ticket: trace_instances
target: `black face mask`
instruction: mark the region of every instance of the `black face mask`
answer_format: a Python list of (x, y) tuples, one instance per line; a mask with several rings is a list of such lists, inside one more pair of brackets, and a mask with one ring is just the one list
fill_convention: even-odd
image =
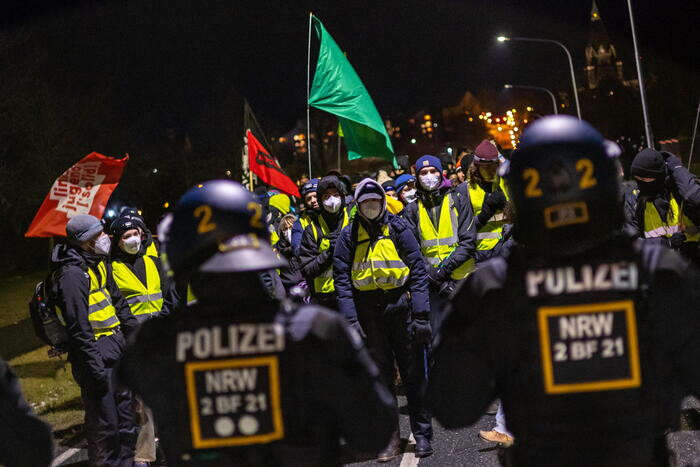
[(660, 177), (650, 182), (640, 181), (642, 180), (637, 180), (637, 185), (640, 191), (640, 194), (647, 196), (651, 196), (656, 195), (660, 193), (664, 190), (665, 186), (664, 179)]

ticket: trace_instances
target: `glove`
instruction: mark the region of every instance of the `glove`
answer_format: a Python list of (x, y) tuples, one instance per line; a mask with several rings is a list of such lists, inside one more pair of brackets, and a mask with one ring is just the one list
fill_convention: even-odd
[(664, 151), (661, 152), (661, 153), (665, 160), (665, 162), (669, 170), (672, 170), (679, 166), (683, 166), (683, 164), (681, 160), (676, 156), (671, 153)]
[(680, 248), (683, 245), (687, 238), (685, 234), (681, 232), (675, 232), (669, 239), (669, 243), (671, 248), (676, 249)]
[(350, 328), (354, 330), (364, 341), (366, 338), (367, 337), (358, 321), (353, 321), (349, 323)]
[(413, 318), (409, 325), (409, 333), (413, 338), (416, 343), (423, 345), (430, 345), (432, 338), (432, 331), (431, 326), (429, 321), (426, 317), (423, 316), (419, 317), (413, 317)]
[(440, 285), (443, 280), (442, 276), (440, 273), (439, 268), (436, 268), (429, 265), (426, 265), (428, 276), (430, 282), (436, 285)]
[(332, 254), (333, 253), (338, 235), (338, 233), (339, 232), (335, 231), (330, 233), (325, 237), (329, 242), (329, 250)]
[(489, 194), (484, 203), (490, 207), (492, 212), (494, 212), (498, 210), (502, 210), (505, 206), (506, 202), (506, 198), (503, 192), (498, 190)]
[(455, 286), (453, 281), (449, 280), (443, 283), (440, 287), (439, 292), (438, 292), (441, 297), (450, 297), (454, 291), (455, 290)]

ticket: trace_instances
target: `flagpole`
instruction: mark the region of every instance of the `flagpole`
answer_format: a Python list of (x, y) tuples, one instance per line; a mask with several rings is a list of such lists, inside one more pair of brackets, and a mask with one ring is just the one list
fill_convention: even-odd
[(313, 15), (311, 11), (309, 14), (308, 38), (307, 59), (307, 106), (306, 110), (307, 116), (307, 142), (308, 164), (309, 172), (308, 176), (310, 180), (312, 178), (311, 169), (311, 151), (310, 128), (310, 107), (309, 103), (310, 95), (310, 63), (311, 41), (312, 19)]
[(338, 171), (341, 171), (341, 143), (340, 128), (340, 124), (338, 124), (337, 137), (337, 147), (338, 151), (337, 156), (338, 164), (337, 162), (338, 167)]

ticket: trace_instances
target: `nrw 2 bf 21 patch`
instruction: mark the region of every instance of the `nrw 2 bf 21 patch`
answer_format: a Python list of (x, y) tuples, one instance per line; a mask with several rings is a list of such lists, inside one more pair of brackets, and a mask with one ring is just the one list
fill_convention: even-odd
[(250, 445), (269, 442), (283, 438), (284, 434), (280, 397), (279, 365), (277, 356), (260, 357), (194, 362), (185, 363), (186, 385), (189, 407), (191, 434), (194, 448), (199, 449)]
[(633, 301), (611, 302), (564, 306), (540, 307), (538, 311), (538, 321), (542, 366), (545, 391), (549, 394), (559, 394), (626, 389), (640, 386), (641, 379), (635, 309)]

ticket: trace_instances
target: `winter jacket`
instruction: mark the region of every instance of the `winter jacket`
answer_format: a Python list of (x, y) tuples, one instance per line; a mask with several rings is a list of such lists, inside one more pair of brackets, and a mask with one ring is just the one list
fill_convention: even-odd
[[(57, 306), (61, 309), (69, 338), (68, 347), (69, 358), (72, 362), (82, 365), (94, 382), (106, 383), (105, 363), (96, 343), (92, 327), (88, 319), (88, 297), (90, 286), (90, 281), (87, 271), (90, 266), (98, 276), (97, 266), (103, 258), (67, 244), (59, 244), (53, 249), (50, 263)], [(110, 295), (122, 331), (127, 338), (139, 324), (115, 283), (111, 274), (107, 274), (106, 283), (107, 290)]]
[[(438, 271), (438, 277), (442, 280), (448, 280), (452, 272), (464, 263), (475, 256), (477, 229), (466, 182), (454, 188), (442, 187), (434, 194), (424, 191), (418, 183), (418, 199), (414, 202), (407, 204), (402, 212), (402, 216), (408, 223), (420, 246), (418, 202), (422, 202), (432, 219), (439, 215), (444, 196), (451, 192), (458, 214), (458, 221), (457, 232), (459, 243), (448, 259), (443, 262)], [(426, 268), (432, 267), (426, 261)]]
[(381, 230), (379, 226), (388, 224), (391, 239), (400, 258), (410, 270), (409, 278), (402, 291), (410, 290), (413, 313), (427, 316), (430, 310), (428, 290), (428, 279), (423, 258), (417, 241), (407, 222), (400, 217), (389, 213), (385, 210), (381, 218), (372, 229), (360, 215), (356, 215), (352, 222), (342, 230), (337, 240), (333, 260), (334, 282), (338, 300), (339, 311), (343, 314), (350, 323), (357, 322), (357, 308), (364, 292), (360, 292), (353, 287), (351, 273), (357, 240), (358, 223), (362, 222), (371, 237), (376, 239)]
[(292, 250), (295, 255), (298, 255), (301, 243), (302, 238), (305, 228), (302, 224), (302, 216), (309, 222), (316, 222), (317, 220), (318, 212), (313, 210), (308, 209), (298, 218), (297, 218), (292, 227), (292, 235), (291, 242)]

